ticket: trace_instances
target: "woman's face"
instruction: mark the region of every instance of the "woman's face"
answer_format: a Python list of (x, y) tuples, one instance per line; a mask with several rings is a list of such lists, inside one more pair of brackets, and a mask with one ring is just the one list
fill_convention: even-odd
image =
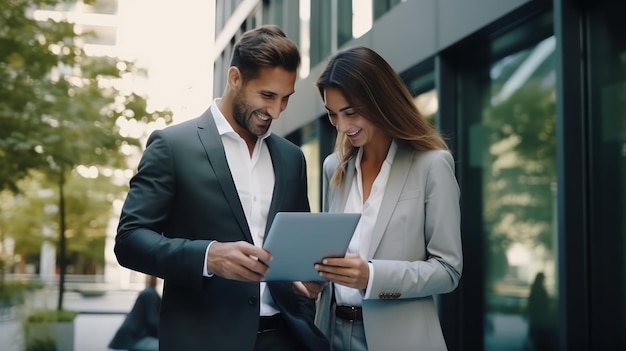
[(354, 147), (362, 147), (375, 140), (382, 137), (387, 138), (384, 132), (372, 122), (356, 112), (355, 108), (347, 101), (342, 91), (338, 88), (326, 88), (323, 93), (324, 103), (327, 110), (330, 122), (336, 128), (337, 132), (345, 134), (348, 139)]

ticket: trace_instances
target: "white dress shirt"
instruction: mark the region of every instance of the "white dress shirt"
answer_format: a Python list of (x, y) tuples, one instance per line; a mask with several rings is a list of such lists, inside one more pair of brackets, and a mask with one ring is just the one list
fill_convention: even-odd
[[(271, 157), (265, 140), (271, 133), (270, 129), (263, 135), (258, 137), (251, 156), (246, 141), (236, 133), (221, 112), (217, 106), (219, 99), (215, 99), (211, 107), (211, 111), (223, 144), (230, 172), (236, 187), (254, 243), (257, 247), (262, 247), (266, 224), (274, 188), (275, 176)], [(269, 316), (279, 312), (264, 281), (260, 283), (260, 316)], [(207, 270), (207, 261), (210, 244), (206, 251), (204, 269), (205, 276), (212, 276)]]
[[(367, 201), (363, 204), (363, 192), (361, 162), (363, 149), (361, 147), (357, 154), (355, 163), (356, 169), (355, 175), (353, 179), (344, 210), (345, 213), (361, 213), (361, 217), (350, 242), (347, 253), (357, 253), (361, 258), (365, 259), (371, 243), (372, 233), (380, 208), (393, 161), (397, 148), (397, 143), (393, 141), (390, 147), (386, 158), (373, 184)], [(356, 306), (362, 306), (362, 300), (368, 298), (370, 293), (370, 288), (374, 275), (374, 271), (372, 263), (367, 263), (370, 271), (368, 285), (364, 295), (361, 294), (360, 290), (343, 286), (338, 284), (334, 284), (337, 305)]]

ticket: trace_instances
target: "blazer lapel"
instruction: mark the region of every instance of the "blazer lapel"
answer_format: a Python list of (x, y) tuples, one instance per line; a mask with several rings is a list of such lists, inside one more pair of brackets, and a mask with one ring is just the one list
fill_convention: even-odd
[(245, 215), (229, 168), (224, 149), (218, 130), (209, 108), (198, 120), (198, 135), (208, 157), (209, 161), (221, 187), (225, 198), (231, 208), (232, 212), (247, 240), (252, 243), (253, 241)]
[(339, 197), (338, 201), (331, 201), (330, 204), (329, 212), (343, 212), (345, 208), (350, 190), (352, 185), (352, 182), (356, 172), (356, 168), (355, 164), (356, 160), (356, 157), (352, 157), (348, 162), (348, 164), (346, 167), (346, 173), (341, 188), (342, 190), (337, 193)]
[(412, 161), (413, 155), (412, 149), (406, 147), (399, 143), (390, 172), (377, 219), (373, 231), (368, 254), (366, 259), (372, 259), (379, 245), (384, 233), (385, 227), (386, 229), (396, 205), (397, 204), (408, 175)]
[(266, 144), (272, 160), (272, 163), (275, 176), (275, 181), (270, 208), (268, 214), (268, 221), (266, 226), (264, 239), (265, 239), (273, 221), (273, 219), (279, 208), (279, 204), (283, 202), (283, 197), (286, 192), (289, 191), (288, 184), (286, 184), (285, 170), (287, 169), (286, 161), (276, 144), (275, 140), (275, 136), (272, 134), (265, 139)]

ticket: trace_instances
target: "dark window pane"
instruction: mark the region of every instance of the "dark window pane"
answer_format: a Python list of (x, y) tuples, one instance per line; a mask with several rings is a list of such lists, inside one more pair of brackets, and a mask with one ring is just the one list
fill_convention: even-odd
[(470, 148), (474, 163), (482, 168), (483, 223), (486, 247), (485, 288), (485, 350), (522, 350), (528, 346), (543, 350), (551, 350), (556, 340), (557, 275), (556, 226), (555, 75), (554, 59), (555, 37), (549, 37), (533, 46), (502, 58), (490, 65), (488, 86), (483, 105), (480, 122), (472, 126), (470, 132)]
[(590, 321), (592, 350), (626, 350), (626, 261), (626, 41), (623, 36), (626, 31), (626, 3), (622, 1), (601, 1), (590, 11), (589, 36), (590, 87), (591, 155), (590, 159), (591, 181), (591, 230), (590, 234), (591, 262), (591, 323)]

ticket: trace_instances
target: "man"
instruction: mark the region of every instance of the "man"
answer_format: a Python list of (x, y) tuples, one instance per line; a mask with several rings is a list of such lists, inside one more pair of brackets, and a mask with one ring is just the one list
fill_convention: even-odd
[(261, 282), (268, 268), (261, 261), (271, 260), (271, 254), (261, 248), (264, 237), (277, 211), (309, 211), (305, 161), (300, 148), (270, 132), (270, 124), (285, 109), (294, 89), (300, 57), (297, 47), (277, 26), (268, 25), (244, 33), (234, 49), (224, 94), (200, 117), (153, 133), (149, 139), (123, 208), (116, 238), (115, 253), (122, 266), (164, 278), (159, 340), (161, 350), (327, 350), (329, 343), (314, 325), (314, 300), (305, 296), (315, 296), (317, 291), (306, 290), (301, 283), (277, 282)]
[(112, 349), (135, 351), (158, 351), (158, 337), (159, 311), (161, 300), (160, 296), (156, 289), (157, 282), (157, 278), (153, 276), (146, 276), (146, 288), (140, 292), (131, 310), (128, 314), (110, 342), (108, 347)]

